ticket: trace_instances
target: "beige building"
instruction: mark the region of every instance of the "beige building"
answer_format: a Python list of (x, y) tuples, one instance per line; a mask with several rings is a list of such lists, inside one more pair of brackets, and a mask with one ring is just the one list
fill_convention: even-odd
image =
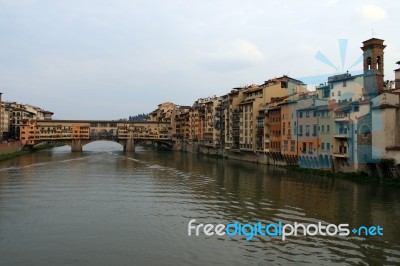
[(10, 114), (9, 109), (4, 106), (4, 104), (3, 103), (0, 107), (0, 121), (1, 133), (0, 137), (6, 137), (8, 134), (10, 130)]
[(204, 112), (205, 114), (205, 108), (203, 104), (200, 103), (199, 104), (197, 100), (194, 105), (189, 111), (189, 139), (193, 142), (198, 142), (203, 139), (204, 131), (204, 123), (205, 117)]
[(224, 109), (222, 110), (224, 119), (223, 123), (225, 128), (224, 127), (225, 134), (224, 144), (225, 142), (224, 149), (239, 149), (240, 129), (240, 111), (238, 107), (240, 103), (244, 98), (244, 94), (245, 88), (234, 88), (230, 93), (223, 97), (224, 98)]
[(179, 139), (183, 139), (185, 140), (189, 139), (190, 135), (190, 134), (189, 111), (191, 107), (189, 106), (180, 106), (176, 115), (175, 116), (175, 132), (173, 136)]
[(220, 146), (221, 137), (220, 133), (221, 121), (221, 97), (216, 97), (208, 99), (204, 104), (205, 109), (204, 116), (204, 128), (203, 145), (216, 148)]
[[(15, 138), (19, 138), (20, 134), (20, 126), (22, 125), (22, 121), (31, 119), (36, 120), (51, 120), (52, 118), (53, 112), (43, 110), (41, 108), (26, 104), (22, 104), (14, 102), (4, 102), (4, 108), (9, 110), (9, 135)], [(6, 122), (3, 123), (6, 124)]]
[(30, 112), (33, 114), (33, 118), (37, 120), (51, 120), (54, 113), (49, 111), (47, 111), (41, 108), (27, 104), (26, 104), (22, 106), (22, 108), (29, 112)]
[(170, 102), (164, 102), (166, 103), (159, 104), (157, 109), (150, 113), (148, 118), (147, 121), (164, 122), (169, 122), (173, 121), (175, 117), (176, 111), (176, 110), (180, 107), (175, 104)]
[[(345, 101), (357, 101), (361, 100), (363, 96), (364, 80), (363, 75), (352, 76), (350, 73), (344, 73), (346, 74), (336, 75), (328, 78), (328, 82), (331, 88), (330, 91), (331, 95), (330, 96), (330, 100), (337, 103)], [(317, 91), (321, 91), (319, 88)]]
[[(264, 128), (264, 132), (262, 132), (261, 124), (263, 123), (262, 118), (262, 110), (267, 104), (271, 103), (273, 98), (280, 98), (306, 91), (306, 85), (299, 81), (286, 76), (279, 78), (271, 79), (260, 85), (253, 85), (243, 88), (236, 89), (229, 94), (230, 101), (229, 112), (230, 116), (225, 115), (226, 123), (226, 130), (232, 132), (232, 139), (226, 138), (225, 141), (225, 148), (229, 148), (238, 149), (255, 153), (256, 151), (260, 151), (260, 135), (266, 141), (270, 140), (266, 137), (268, 133), (268, 128)], [(264, 147), (265, 151), (270, 149)], [(228, 124), (227, 118), (229, 118), (229, 122)], [(260, 115), (260, 109), (261, 111), (261, 118)]]
[(372, 129), (359, 132), (362, 134), (368, 134), (372, 131), (372, 159), (375, 160), (394, 158), (396, 164), (400, 164), (400, 98), (399, 93), (395, 93), (385, 92), (371, 100)]
[(200, 143), (215, 147), (219, 145), (221, 136), (220, 131), (221, 107), (221, 103), (222, 97), (218, 97), (214, 96), (214, 97), (199, 98), (199, 99), (195, 101), (192, 107), (189, 111), (189, 121), (190, 135), (189, 140)]

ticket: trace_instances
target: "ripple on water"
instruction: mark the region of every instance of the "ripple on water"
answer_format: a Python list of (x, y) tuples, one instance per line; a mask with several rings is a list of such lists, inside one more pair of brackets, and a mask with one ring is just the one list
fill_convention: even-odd
[[(71, 264), (116, 265), (149, 264), (185, 265), (192, 264), (203, 265), (262, 264), (268, 263), (274, 265), (302, 264), (325, 265), (400, 264), (399, 242), (359, 237), (289, 236), (284, 242), (280, 237), (256, 236), (249, 242), (245, 236), (229, 237), (187, 236), (187, 222), (193, 218), (200, 223), (226, 223), (236, 221), (243, 223), (254, 223), (259, 221), (265, 224), (281, 222), (288, 223), (339, 223), (336, 217), (352, 217), (355, 224), (361, 224), (372, 217), (378, 221), (382, 215), (387, 220), (398, 221), (399, 198), (394, 191), (385, 191), (384, 195), (366, 185), (362, 186), (317, 178), (301, 180), (287, 176), (281, 179), (277, 172), (271, 174), (260, 165), (229, 162), (176, 153), (164, 153), (142, 149), (130, 155), (117, 152), (89, 152), (80, 154), (59, 153), (43, 153), (38, 157), (23, 158), (14, 165), (8, 165), (0, 169), (0, 256), (6, 265), (25, 264), (43, 265), (42, 261), (48, 261), (47, 265)], [(374, 211), (386, 209), (378, 215), (365, 207), (362, 215), (355, 206), (367, 206), (374, 205)], [(397, 232), (389, 230), (388, 234)]]

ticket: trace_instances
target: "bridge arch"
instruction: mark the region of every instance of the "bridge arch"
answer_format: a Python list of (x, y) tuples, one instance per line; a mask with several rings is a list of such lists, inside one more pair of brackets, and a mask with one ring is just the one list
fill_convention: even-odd
[[(96, 148), (95, 147), (94, 151), (103, 151), (120, 150), (124, 150), (124, 145), (115, 140), (101, 139), (99, 140), (93, 140), (87, 143), (84, 143), (82, 146), (82, 150), (88, 150), (92, 151), (91, 146), (95, 146)], [(102, 142), (100, 146), (96, 145), (95, 144), (95, 143), (99, 143)]]
[(134, 146), (138, 145), (142, 143), (150, 142), (155, 143), (157, 147), (164, 147), (168, 149), (172, 149), (173, 143), (172, 145), (172, 141), (165, 140), (159, 139), (161, 140), (155, 139), (134, 139)]

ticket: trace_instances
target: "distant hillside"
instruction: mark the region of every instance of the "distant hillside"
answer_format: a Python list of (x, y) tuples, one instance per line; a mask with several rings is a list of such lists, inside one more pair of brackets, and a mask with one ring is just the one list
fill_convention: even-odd
[(147, 119), (148, 115), (149, 114), (142, 113), (144, 114), (140, 114), (133, 116), (129, 116), (129, 119), (127, 120), (132, 121), (145, 121)]

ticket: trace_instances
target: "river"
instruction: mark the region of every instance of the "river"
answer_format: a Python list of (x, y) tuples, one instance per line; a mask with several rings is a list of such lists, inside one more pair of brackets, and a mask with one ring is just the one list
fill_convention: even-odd
[[(124, 153), (118, 144), (110, 142), (95, 142), (84, 147), (83, 153), (71, 153), (68, 146), (41, 151), (0, 163), (0, 265), (246, 265), (300, 265), (304, 264), (325, 265), (400, 265), (400, 189), (369, 183), (361, 184), (350, 181), (289, 172), (285, 169), (231, 160), (212, 158), (196, 154), (156, 150), (150, 147), (136, 147), (136, 153)], [(283, 241), (281, 237), (257, 236), (247, 242), (246, 236), (207, 236), (203, 234), (188, 236), (188, 222), (195, 218), (197, 223), (227, 224), (236, 221), (242, 223), (297, 223), (349, 224), (349, 229), (358, 226), (382, 226), (384, 235), (370, 236), (351, 234), (347, 236), (289, 236)]]

